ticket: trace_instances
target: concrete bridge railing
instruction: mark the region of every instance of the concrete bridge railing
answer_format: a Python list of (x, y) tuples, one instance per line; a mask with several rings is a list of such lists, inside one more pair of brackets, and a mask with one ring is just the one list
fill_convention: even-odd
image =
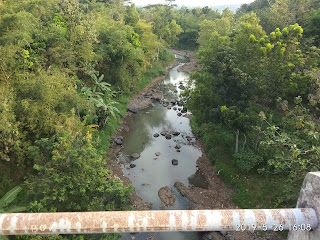
[(0, 214), (0, 235), (48, 234), (83, 234), (94, 233), (139, 232), (178, 231), (255, 231), (259, 230), (266, 231), (276, 231), (289, 230), (288, 240), (320, 240), (319, 222), (320, 210), (320, 172), (314, 172), (308, 173), (304, 181), (296, 208), (290, 209), (246, 209), (242, 210), (238, 209), (232, 210), (173, 210), (139, 211), (87, 212), (32, 213), (16, 213)]

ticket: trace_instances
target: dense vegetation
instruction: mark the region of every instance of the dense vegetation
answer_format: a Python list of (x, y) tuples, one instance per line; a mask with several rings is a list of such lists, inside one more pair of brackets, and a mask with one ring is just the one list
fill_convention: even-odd
[[(320, 7), (318, 1), (278, 0), (273, 1), (259, 0), (241, 6), (235, 14), (227, 8), (221, 13), (209, 8), (174, 8), (171, 1), (166, 5), (150, 5), (142, 9), (125, 3), (121, 0), (110, 1), (70, 0), (43, 0), (0, 1), (0, 197), (0, 212), (11, 211), (77, 211), (130, 209), (129, 202), (132, 187), (123, 185), (119, 179), (112, 177), (105, 167), (107, 153), (112, 133), (116, 130), (120, 117), (125, 113), (128, 100), (133, 93), (138, 91), (154, 77), (163, 73), (164, 66), (173, 58), (165, 47), (172, 47), (196, 50), (202, 69), (192, 74), (191, 81), (196, 84), (184, 93), (188, 107), (193, 113), (192, 123), (193, 129), (204, 141), (209, 156), (216, 166), (218, 174), (237, 191), (233, 198), (240, 207), (261, 207), (290, 206), (295, 203), (302, 179), (308, 171), (318, 171), (320, 155), (319, 134), (320, 75), (319, 70)], [(36, 239), (51, 238), (63, 239), (63, 237), (40, 237)]]
[[(121, 115), (125, 113), (128, 100), (131, 94), (145, 86), (153, 77), (164, 73), (164, 68), (173, 57), (165, 48), (176, 41), (176, 35), (182, 30), (172, 19), (161, 19), (164, 28), (169, 28), (165, 35), (160, 35), (163, 31), (153, 27), (153, 20), (146, 21), (142, 19), (134, 6), (125, 6), (122, 1), (32, 0), (16, 1), (0, 1), (0, 170), (0, 196), (4, 196), (0, 201), (0, 211), (28, 211), (35, 212), (58, 211), (81, 211), (130, 209), (130, 197), (133, 186), (124, 186), (120, 179), (113, 177), (105, 167), (107, 152), (112, 133), (116, 129)], [(104, 240), (107, 236), (98, 236)]]
[(273, 2), (258, 0), (249, 5), (245, 4), (234, 14), (230, 13), (220, 16), (213, 20), (203, 20), (200, 25), (198, 58), (202, 64), (202, 69), (191, 76), (196, 86), (186, 93), (189, 107), (194, 115), (192, 122), (194, 130), (203, 138), (209, 155), (214, 162), (220, 175), (223, 179), (237, 189), (233, 199), (242, 207), (255, 207), (294, 206), (302, 180), (307, 172), (320, 170), (320, 150), (319, 137), (320, 123), (319, 118), (320, 90), (319, 57), (319, 6), (314, 1), (277, 0)]

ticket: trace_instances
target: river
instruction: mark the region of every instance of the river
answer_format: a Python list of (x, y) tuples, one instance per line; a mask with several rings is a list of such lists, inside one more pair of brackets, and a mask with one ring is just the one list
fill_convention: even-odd
[[(182, 111), (183, 107), (171, 103), (167, 106), (161, 102), (155, 101), (154, 106), (140, 111), (129, 119), (130, 131), (128, 136), (124, 139), (123, 144), (124, 148), (118, 154), (118, 160), (122, 165), (123, 174), (130, 179), (135, 188), (136, 192), (144, 202), (152, 203), (152, 209), (190, 209), (189, 200), (182, 196), (174, 186), (174, 183), (178, 181), (183, 183), (188, 186), (193, 185), (198, 186), (202, 186), (205, 181), (198, 169), (196, 163), (197, 160), (202, 154), (201, 150), (195, 145), (195, 139), (190, 126), (189, 118), (183, 116), (191, 112), (183, 113), (181, 117), (177, 115)], [(178, 68), (185, 63), (181, 63), (169, 71), (168, 77), (163, 80), (157, 87), (163, 94), (163, 98), (169, 101), (178, 100), (180, 95), (182, 86), (186, 86), (189, 78), (189, 74), (183, 72), (179, 72)], [(184, 239), (200, 239), (199, 234), (194, 232), (169, 232), (164, 233), (154, 233), (124, 234), (122, 239), (173, 239), (177, 240)], [(166, 186), (170, 187), (174, 193), (176, 198), (175, 205), (168, 207), (161, 206), (161, 201), (158, 195), (159, 189)], [(171, 139), (167, 139), (159, 133), (164, 131), (169, 132), (180, 132), (178, 136), (171, 135)], [(130, 157), (133, 153), (137, 153), (141, 156), (133, 161)], [(178, 160), (178, 165), (171, 164), (173, 159)], [(154, 137), (155, 132), (159, 134), (159, 137)], [(131, 168), (129, 164), (133, 164), (136, 166)], [(175, 148), (178, 143), (180, 150)], [(175, 56), (182, 60), (182, 56)]]

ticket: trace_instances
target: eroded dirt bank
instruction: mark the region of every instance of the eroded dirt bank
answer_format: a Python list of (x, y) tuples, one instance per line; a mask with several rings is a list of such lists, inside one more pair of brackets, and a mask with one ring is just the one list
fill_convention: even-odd
[[(215, 169), (205, 152), (204, 145), (197, 139), (196, 144), (201, 150), (203, 154), (197, 161), (198, 168), (199, 168), (208, 184), (207, 189), (196, 187), (188, 187), (178, 181), (175, 186), (180, 192), (184, 196), (189, 199), (192, 207), (192, 209), (234, 209), (239, 208), (234, 205), (231, 199), (232, 190), (226, 187), (222, 181), (218, 177)], [(123, 119), (118, 131), (114, 134), (109, 153), (109, 160), (107, 166), (108, 169), (112, 171), (113, 176), (118, 177), (126, 184), (131, 184), (131, 181), (126, 177), (124, 175), (121, 168), (117, 162), (116, 158), (116, 154), (122, 149), (121, 145), (117, 145), (115, 142), (116, 139), (123, 139), (127, 137), (130, 129), (129, 120), (133, 113), (127, 112), (126, 116)], [(157, 86), (167, 75), (153, 79), (152, 83), (132, 98), (128, 106), (128, 108), (139, 110), (143, 109), (152, 105), (153, 99), (162, 99), (163, 97), (162, 93)], [(261, 239), (276, 240), (281, 238), (272, 232), (264, 233), (260, 234), (247, 232), (224, 232), (222, 233), (212, 232), (203, 234), (203, 239), (227, 239), (248, 240)], [(200, 67), (191, 51), (187, 51), (171, 50), (174, 54), (178, 54), (189, 58), (190, 62), (179, 68), (179, 71), (184, 71), (190, 73), (194, 71)], [(150, 204), (144, 203), (134, 190), (131, 201), (134, 206), (135, 210), (145, 210), (150, 209)], [(167, 68), (167, 72), (172, 68), (177, 65), (177, 61)]]

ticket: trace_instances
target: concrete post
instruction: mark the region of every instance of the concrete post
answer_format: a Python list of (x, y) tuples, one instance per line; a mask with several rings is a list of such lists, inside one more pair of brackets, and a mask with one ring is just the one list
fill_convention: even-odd
[[(311, 208), (315, 209), (319, 221), (320, 213), (320, 172), (311, 172), (306, 175), (303, 183), (298, 201), (296, 207), (299, 208)], [(295, 229), (290, 231), (287, 240), (320, 240), (320, 230), (319, 226), (311, 231), (303, 231), (299, 230), (299, 226), (297, 226), (297, 230)], [(300, 228), (301, 230), (301, 225)]]

